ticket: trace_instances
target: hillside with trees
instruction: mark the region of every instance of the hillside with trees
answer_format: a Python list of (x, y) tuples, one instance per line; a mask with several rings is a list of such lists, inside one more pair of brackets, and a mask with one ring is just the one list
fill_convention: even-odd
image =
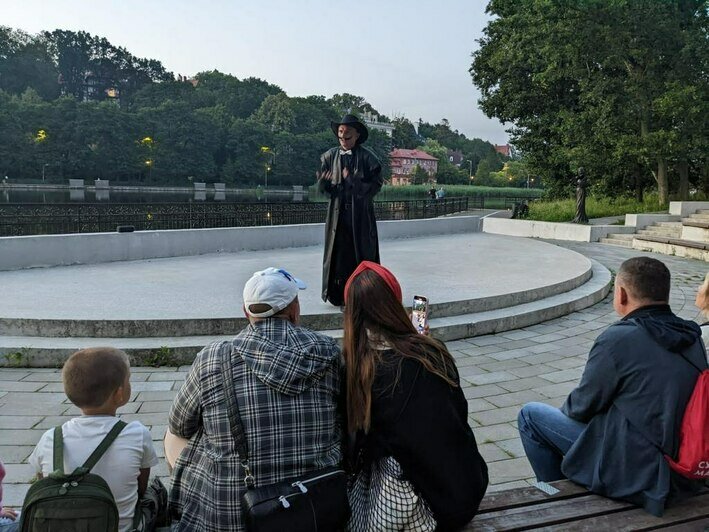
[[(86, 33), (58, 30), (32, 35), (6, 27), (0, 27), (0, 176), (8, 176), (13, 182), (45, 180), (51, 183), (66, 183), (67, 178), (104, 179), (117, 183), (189, 186), (189, 180), (220, 182), (239, 187), (262, 183), (267, 172), (269, 185), (311, 185), (321, 152), (336, 144), (328, 124), (346, 113), (373, 113), (389, 121), (361, 96), (339, 93), (328, 99), (322, 96), (290, 97), (280, 87), (256, 78), (241, 79), (216, 71), (203, 71), (191, 79), (168, 72), (158, 60), (138, 58), (103, 38)], [(488, 173), (501, 170), (504, 161), (491, 144), (479, 139), (470, 139), (451, 129), (447, 119), (434, 126), (419, 120), (416, 127), (404, 116), (392, 120), (397, 128), (392, 138), (372, 129), (368, 146), (375, 151), (385, 165), (385, 176), (389, 176), (388, 153), (394, 147), (419, 147), (440, 158), (439, 183), (469, 183), (469, 169), (476, 170), (481, 164)], [(446, 155), (447, 149), (460, 150), (465, 157), (460, 169), (450, 164)]]

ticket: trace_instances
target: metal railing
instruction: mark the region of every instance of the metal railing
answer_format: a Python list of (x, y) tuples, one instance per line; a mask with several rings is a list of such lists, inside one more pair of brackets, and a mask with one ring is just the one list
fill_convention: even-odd
[[(328, 203), (192, 203), (133, 203), (113, 204), (91, 203), (63, 204), (0, 204), (0, 236), (10, 236), (102, 232), (114, 232), (118, 226), (133, 226), (135, 230), (151, 230), (232, 227), (316, 223), (324, 222)], [(399, 220), (437, 217), (484, 207), (484, 197), (452, 197), (452, 198), (373, 202), (377, 220)]]

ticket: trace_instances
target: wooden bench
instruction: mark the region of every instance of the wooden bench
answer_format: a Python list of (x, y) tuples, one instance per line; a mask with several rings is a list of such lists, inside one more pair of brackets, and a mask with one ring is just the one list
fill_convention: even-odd
[(656, 517), (629, 503), (598, 496), (567, 480), (546, 484), (559, 491), (551, 495), (533, 486), (490, 493), (482, 501), (478, 515), (464, 530), (469, 531), (512, 531), (533, 530), (556, 531), (585, 531), (589, 532), (663, 530), (682, 532), (704, 532), (709, 530), (709, 490), (667, 509), (663, 517)]

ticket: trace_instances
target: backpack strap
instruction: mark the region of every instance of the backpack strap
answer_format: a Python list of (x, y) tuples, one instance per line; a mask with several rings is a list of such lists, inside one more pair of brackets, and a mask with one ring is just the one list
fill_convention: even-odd
[(58, 426), (54, 428), (53, 449), (53, 471), (63, 475), (64, 474), (63, 459), (63, 437), (62, 426)]
[(80, 473), (84, 474), (89, 473), (121, 432), (127, 425), (124, 421), (119, 420), (114, 425), (98, 446), (87, 459), (84, 464), (75, 470), (75, 473)]

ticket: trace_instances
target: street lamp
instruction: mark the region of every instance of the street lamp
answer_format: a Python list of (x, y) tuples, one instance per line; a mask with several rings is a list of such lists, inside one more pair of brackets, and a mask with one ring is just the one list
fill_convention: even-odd
[(42, 169), (42, 181), (44, 184), (45, 180), (45, 170), (48, 165), (49, 167), (49, 163), (44, 163)]

